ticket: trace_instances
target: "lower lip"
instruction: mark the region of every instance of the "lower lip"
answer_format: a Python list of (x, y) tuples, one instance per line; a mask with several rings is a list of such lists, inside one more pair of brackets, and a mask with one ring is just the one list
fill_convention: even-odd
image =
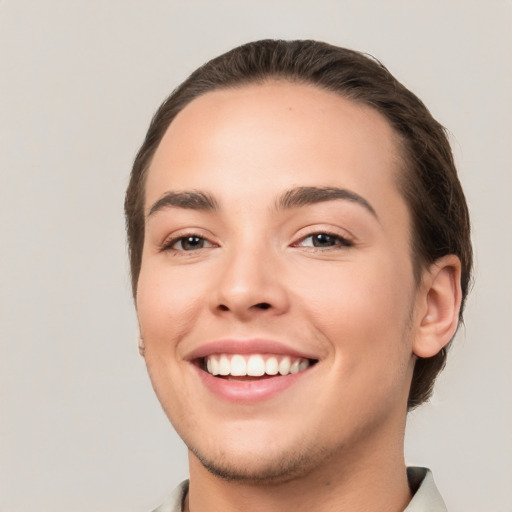
[(279, 376), (256, 380), (247, 381), (231, 380), (215, 377), (196, 366), (194, 366), (202, 381), (209, 390), (221, 398), (233, 402), (244, 403), (257, 402), (267, 400), (279, 394), (287, 389), (307, 374), (309, 369), (293, 374), (289, 374), (285, 376)]

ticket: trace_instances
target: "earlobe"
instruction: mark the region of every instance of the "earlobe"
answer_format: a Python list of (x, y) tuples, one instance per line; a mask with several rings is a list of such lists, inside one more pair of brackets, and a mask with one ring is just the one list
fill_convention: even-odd
[(144, 359), (145, 351), (145, 345), (142, 336), (139, 336), (138, 347), (140, 356), (141, 355)]
[(431, 265), (424, 273), (420, 300), (421, 306), (418, 310), (420, 316), (417, 320), (417, 330), (413, 345), (413, 351), (416, 356), (423, 358), (433, 357), (449, 343), (457, 329), (462, 296), (460, 280), (461, 274), (461, 266), (459, 258), (453, 254), (441, 258)]

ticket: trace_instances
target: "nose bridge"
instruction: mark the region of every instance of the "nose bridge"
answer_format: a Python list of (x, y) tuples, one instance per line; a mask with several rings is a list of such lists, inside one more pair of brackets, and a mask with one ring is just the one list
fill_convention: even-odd
[(227, 248), (223, 257), (222, 268), (219, 272), (213, 307), (218, 311), (228, 311), (243, 318), (265, 310), (276, 312), (282, 312), (287, 306), (286, 293), (278, 275), (279, 257), (275, 250), (264, 237), (246, 233)]

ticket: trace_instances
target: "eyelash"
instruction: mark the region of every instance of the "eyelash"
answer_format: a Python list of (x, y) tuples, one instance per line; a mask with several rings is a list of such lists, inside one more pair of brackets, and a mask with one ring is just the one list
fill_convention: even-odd
[[(210, 242), (207, 238), (195, 233), (190, 233), (168, 239), (164, 242), (161, 247), (161, 251), (165, 252), (168, 251), (176, 253), (195, 252), (207, 248), (215, 247), (216, 243)], [(198, 239), (198, 241), (206, 242), (208, 244), (207, 247), (200, 247), (195, 249), (189, 250), (184, 249), (183, 246), (183, 242), (187, 240), (194, 239), (192, 238)], [(178, 249), (174, 247), (172, 247), (181, 242), (182, 248)]]
[[(311, 233), (303, 237), (297, 242), (291, 245), (297, 247), (306, 247), (316, 251), (335, 250), (341, 248), (345, 248), (354, 247), (354, 242), (338, 234), (332, 232), (326, 231), (319, 231), (317, 232)], [(315, 246), (313, 241), (311, 245), (300, 245), (307, 239), (315, 237), (316, 236), (325, 235), (333, 240), (334, 244), (323, 247)]]
[[(327, 231), (320, 231), (311, 233), (303, 237), (291, 245), (293, 247), (302, 247), (309, 248), (309, 250), (322, 251), (335, 250), (341, 248), (348, 248), (354, 245), (352, 241), (338, 234)], [(217, 246), (206, 238), (196, 233), (189, 233), (191, 234), (186, 234), (166, 240), (161, 247), (161, 252), (169, 251), (175, 253), (192, 253), (204, 249), (211, 248)], [(323, 236), (329, 237), (334, 244), (321, 247), (323, 246), (315, 246), (313, 237)], [(207, 245), (188, 250), (182, 247), (184, 242), (193, 238), (197, 239), (197, 243), (206, 243)], [(307, 240), (311, 238), (312, 240), (311, 245), (301, 245)], [(181, 242), (182, 248), (175, 248), (174, 246)]]

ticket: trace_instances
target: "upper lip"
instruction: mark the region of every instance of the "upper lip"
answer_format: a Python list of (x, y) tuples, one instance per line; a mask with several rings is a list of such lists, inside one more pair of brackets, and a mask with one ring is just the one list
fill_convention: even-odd
[(318, 359), (318, 356), (310, 352), (298, 349), (274, 340), (254, 338), (252, 339), (221, 339), (205, 343), (188, 353), (185, 359), (192, 360), (203, 358), (213, 354), (269, 354), (284, 355), (307, 359)]

